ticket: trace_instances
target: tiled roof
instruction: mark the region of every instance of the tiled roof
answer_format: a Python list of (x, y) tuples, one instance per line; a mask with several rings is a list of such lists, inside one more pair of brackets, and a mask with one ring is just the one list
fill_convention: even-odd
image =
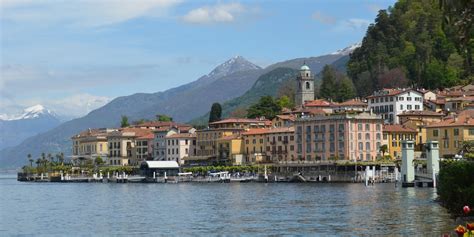
[(195, 138), (196, 136), (196, 134), (192, 133), (194, 134), (188, 133), (181, 133), (177, 134), (173, 134), (166, 137), (167, 138)]
[(317, 100), (307, 101), (304, 103), (304, 107), (329, 107), (334, 103), (321, 99), (315, 99)]
[(443, 99), (430, 100), (426, 101), (432, 103), (439, 105), (444, 105), (446, 103), (446, 99), (442, 98)]
[(284, 114), (280, 115), (276, 115), (276, 117), (281, 118), (279, 119), (286, 120), (295, 121), (296, 117), (294, 115), (290, 114)]
[(461, 126), (474, 126), (474, 110), (465, 110), (460, 112), (457, 116), (453, 116), (446, 118), (440, 122), (426, 126), (429, 127), (433, 128), (440, 127)]
[(83, 131), (78, 134), (74, 135), (73, 138), (86, 137), (92, 137), (103, 136), (107, 136), (107, 134), (115, 130), (110, 129), (107, 129), (102, 128), (98, 129), (90, 129)]
[(238, 134), (234, 134), (232, 135), (226, 136), (219, 139), (220, 140), (230, 140), (239, 139), (240, 137), (240, 135)]
[(441, 113), (438, 113), (433, 111), (425, 110), (421, 111), (417, 110), (411, 110), (409, 111), (405, 111), (398, 115), (399, 116), (438, 116), (440, 117), (445, 116)]
[(341, 103), (335, 104), (337, 106), (367, 106), (367, 103), (364, 102), (358, 99), (351, 99), (346, 101), (345, 101)]
[(294, 132), (294, 128), (292, 127), (278, 127), (280, 128), (262, 129), (251, 129), (241, 134), (244, 135), (257, 135), (264, 134), (281, 133), (290, 132)]
[(271, 121), (267, 120), (254, 119), (240, 118), (228, 118), (222, 120), (210, 123), (208, 124), (213, 125), (218, 124), (235, 123), (260, 123), (264, 122), (266, 124), (270, 123), (271, 125)]
[(140, 139), (153, 139), (154, 137), (154, 135), (151, 129), (135, 128), (123, 128), (119, 130), (121, 134), (121, 135), (125, 135), (125, 133), (133, 133), (133, 135), (132, 136), (137, 138)]
[(417, 133), (417, 131), (413, 129), (406, 127), (402, 125), (394, 124), (396, 125), (384, 125), (383, 130), (385, 132), (402, 132), (413, 133)]
[(410, 89), (383, 89), (379, 91), (373, 93), (375, 94), (372, 95), (367, 97), (368, 99), (372, 98), (389, 96), (393, 96), (397, 95), (410, 91), (411, 91), (422, 94), (418, 91), (414, 89), (408, 88)]

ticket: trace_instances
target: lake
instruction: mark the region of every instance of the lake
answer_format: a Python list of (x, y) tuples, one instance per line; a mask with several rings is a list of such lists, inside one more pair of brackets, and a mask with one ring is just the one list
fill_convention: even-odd
[(215, 183), (148, 184), (84, 183), (27, 183), (17, 182), (14, 176), (0, 176), (0, 236), (19, 235), (58, 235), (62, 236), (89, 235), (200, 235), (323, 235), (401, 235), (434, 236), (454, 230), (455, 225), (446, 210), (435, 202), (436, 192), (431, 188), (397, 188), (392, 184), (379, 184), (369, 187), (359, 184), (236, 183), (227, 184)]

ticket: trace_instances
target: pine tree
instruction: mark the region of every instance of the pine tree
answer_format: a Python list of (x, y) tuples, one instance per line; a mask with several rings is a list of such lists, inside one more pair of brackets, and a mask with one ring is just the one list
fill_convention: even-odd
[(221, 120), (222, 112), (222, 108), (220, 104), (218, 103), (213, 103), (211, 107), (211, 109), (209, 117), (209, 123), (215, 122)]

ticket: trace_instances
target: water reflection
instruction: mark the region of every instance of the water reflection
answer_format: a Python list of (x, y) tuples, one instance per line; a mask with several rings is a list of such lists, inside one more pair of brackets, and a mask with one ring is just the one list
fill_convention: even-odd
[(450, 231), (454, 224), (445, 210), (432, 200), (437, 197), (434, 189), (424, 188), (397, 189), (393, 184), (382, 184), (366, 187), (361, 184), (187, 184), (44, 184), (19, 183), (14, 180), (0, 179), (0, 235), (20, 234), (47, 235), (112, 235), (129, 234), (192, 235), (252, 235), (256, 234), (273, 235), (297, 234), (302, 235), (394, 235), (435, 235)]

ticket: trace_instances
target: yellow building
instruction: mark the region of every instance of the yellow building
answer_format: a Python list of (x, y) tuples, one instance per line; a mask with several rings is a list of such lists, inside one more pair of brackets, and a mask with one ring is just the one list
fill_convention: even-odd
[(108, 155), (108, 147), (107, 138), (108, 134), (115, 130), (112, 129), (89, 129), (71, 137), (73, 142), (72, 153), (72, 160), (74, 164), (78, 164), (80, 162), (88, 160), (94, 162), (97, 157), (101, 157), (105, 161)]
[(429, 125), (440, 122), (445, 114), (425, 110), (421, 111), (411, 110), (413, 111), (405, 111), (398, 115), (400, 123), (404, 126), (415, 130), (418, 132), (417, 139), (418, 146), (426, 143), (427, 136), (426, 131), (426, 126)]
[(242, 140), (239, 134), (234, 134), (229, 136), (225, 136), (221, 138), (216, 141), (217, 149), (217, 157), (220, 162), (229, 163), (233, 164), (234, 165), (241, 165), (243, 162), (243, 145)]
[(219, 162), (218, 157), (217, 145), (217, 141), (224, 137), (240, 134), (245, 129), (235, 128), (221, 128), (217, 129), (211, 128), (205, 129), (196, 131), (196, 157), (189, 157), (188, 161), (189, 160), (193, 160), (198, 159), (203, 160), (207, 160), (210, 162)]
[(242, 136), (244, 143), (244, 147), (245, 163), (264, 163), (268, 161), (267, 157), (265, 156), (266, 138), (266, 134), (269, 129), (259, 128), (261, 129), (251, 129), (243, 133)]
[[(417, 131), (413, 129), (406, 127), (402, 125), (385, 125), (383, 128), (383, 145), (386, 145), (388, 149), (388, 154), (394, 159), (401, 159), (401, 141), (405, 140), (409, 140), (414, 141), (416, 147), (417, 141)], [(384, 154), (387, 155), (387, 153)]]
[(438, 123), (433, 124), (426, 127), (427, 131), (427, 141), (438, 141), (439, 147), (440, 156), (445, 157), (451, 157), (455, 155), (459, 152), (462, 147), (462, 142), (467, 141), (474, 140), (474, 110), (466, 110), (461, 112), (456, 116), (448, 118)]

